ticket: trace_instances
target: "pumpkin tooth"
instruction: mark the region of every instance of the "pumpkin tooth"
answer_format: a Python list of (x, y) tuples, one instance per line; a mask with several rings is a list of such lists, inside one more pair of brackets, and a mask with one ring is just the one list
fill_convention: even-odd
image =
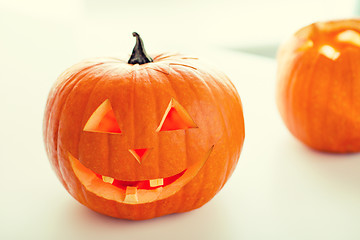
[(153, 179), (149, 180), (150, 186), (150, 187), (154, 187), (161, 186), (164, 184), (163, 178), (159, 178), (157, 179)]
[(137, 203), (138, 201), (137, 191), (137, 187), (135, 187), (127, 186), (126, 191), (126, 195), (124, 201), (126, 203)]
[(104, 182), (112, 184), (114, 182), (114, 178), (106, 176), (102, 176), (102, 179)]

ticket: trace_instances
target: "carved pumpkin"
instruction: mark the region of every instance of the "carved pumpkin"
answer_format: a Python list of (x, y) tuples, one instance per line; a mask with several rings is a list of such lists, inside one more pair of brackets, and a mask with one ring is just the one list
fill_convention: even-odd
[(314, 23), (299, 30), (280, 48), (278, 56), (277, 89), (277, 102), (280, 113), (287, 127), (293, 135), (312, 148), (323, 151), (334, 152), (360, 152), (360, 40), (360, 20), (339, 20), (335, 21)]
[(239, 96), (234, 86), (224, 74), (204, 65), (197, 59), (179, 55), (165, 54), (149, 57), (145, 52), (140, 37), (134, 32), (138, 42), (128, 63), (115, 58), (104, 58), (80, 62), (67, 70), (61, 75), (49, 95), (44, 120), (44, 136), (46, 148), (50, 161), (57, 175), (69, 193), (82, 204), (100, 213), (119, 218), (139, 220), (151, 218), (173, 213), (187, 211), (200, 207), (211, 199), (223, 186), (235, 168), (241, 151), (244, 139), (244, 124), (242, 106)]

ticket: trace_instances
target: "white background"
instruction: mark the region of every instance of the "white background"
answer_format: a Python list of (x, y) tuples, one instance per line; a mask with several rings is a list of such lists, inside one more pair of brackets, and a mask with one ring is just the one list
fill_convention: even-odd
[[(355, 1), (288, 1), (234, 0), (212, 1), (192, 0), (174, 1), (156, 0), (152, 1), (78, 0), (48, 1), (0, 1), (0, 190), (0, 239), (202, 239), (283, 240), (297, 239), (360, 240), (360, 154), (338, 155), (321, 153), (310, 150), (291, 136), (283, 124), (276, 109), (274, 91), (275, 87), (276, 59), (263, 57), (273, 56), (279, 43), (298, 28), (314, 21), (355, 16), (359, 7)], [(87, 57), (103, 56), (128, 57), (134, 44), (131, 31), (137, 31), (142, 35), (148, 52), (177, 51), (199, 56), (226, 72), (234, 82), (243, 100), (246, 129), (246, 139), (239, 163), (233, 175), (224, 188), (214, 199), (200, 209), (184, 214), (177, 214), (146, 221), (136, 222), (114, 219), (95, 213), (73, 200), (56, 178), (45, 155), (42, 139), (42, 118), (48, 91), (59, 74), (69, 66)], [(264, 56), (248, 54), (257, 53)]]

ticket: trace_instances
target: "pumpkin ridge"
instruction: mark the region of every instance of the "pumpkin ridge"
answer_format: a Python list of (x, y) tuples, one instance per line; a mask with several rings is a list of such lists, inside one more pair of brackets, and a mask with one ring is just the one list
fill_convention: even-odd
[[(150, 82), (151, 85), (150, 90), (151, 88), (152, 97), (154, 100), (154, 101), (153, 108), (154, 106), (153, 112), (156, 113), (158, 112), (158, 101), (154, 90), (153, 83), (154, 85), (154, 80), (151, 76), (150, 78), (149, 69), (150, 68), (146, 68), (146, 72), (149, 77), (148, 78)], [(155, 163), (158, 167), (159, 165), (159, 135), (157, 134), (155, 138), (156, 140), (155, 139), (154, 150), (156, 151), (152, 151), (152, 154), (156, 154), (156, 156), (153, 155), (153, 159), (156, 159), (154, 165)], [(151, 216), (152, 218), (156, 216), (157, 216), (161, 215), (159, 214), (161, 210), (160, 207), (162, 208), (164, 207), (160, 204), (155, 204), (153, 209), (154, 213)], [(161, 119), (159, 119), (157, 114), (155, 114), (155, 116), (156, 122), (160, 122)], [(154, 62), (156, 61), (156, 57), (153, 58)], [(156, 70), (154, 69), (152, 68), (152, 70)]]
[[(208, 95), (212, 96), (210, 98), (213, 103), (213, 106), (217, 106), (216, 107), (219, 113), (220, 113), (219, 107), (217, 103), (214, 98), (213, 92), (206, 80), (204, 78), (201, 71), (193, 71), (194, 76), (206, 86), (206, 88), (210, 94)], [(205, 181), (204, 180), (204, 176), (208, 174), (207, 173), (209, 169), (207, 168), (203, 168), (205, 169), (202, 169), (203, 174), (198, 174), (197, 178), (199, 179), (198, 181), (203, 185)], [(203, 194), (201, 193), (205, 190), (201, 188), (200, 190), (199, 188), (194, 199), (197, 199), (194, 204), (196, 205), (200, 204), (198, 202), (201, 198), (198, 197), (201, 195)], [(221, 120), (224, 127), (225, 126), (225, 122), (223, 116), (221, 116)], [(226, 152), (228, 153), (227, 155), (230, 155), (227, 150)], [(226, 141), (226, 145), (228, 143), (227, 139)], [(212, 79), (213, 79), (211, 75), (210, 77)], [(207, 77), (209, 77), (208, 74)]]
[[(131, 109), (135, 109), (138, 102), (139, 95), (142, 95), (140, 90), (136, 87), (142, 83), (141, 79), (145, 79), (150, 82), (149, 90), (150, 88), (153, 93), (152, 79), (150, 76), (148, 71), (153, 63), (151, 65), (147, 65), (142, 67), (142, 65), (135, 65), (134, 68), (132, 77), (133, 81), (132, 93), (131, 98)], [(144, 147), (144, 143), (139, 144), (138, 137), (139, 135), (142, 139), (144, 133), (139, 131), (141, 130), (137, 126), (137, 121), (138, 121), (137, 117), (140, 116), (134, 111), (132, 111), (130, 124), (131, 123), (131, 146), (135, 147), (141, 145), (143, 146), (138, 148), (146, 148), (150, 149), (149, 154), (146, 158), (150, 157), (152, 160), (156, 158), (152, 155), (157, 151), (153, 151), (155, 147), (151, 144), (146, 143)], [(141, 178), (141, 171), (136, 171), (137, 178)], [(153, 170), (157, 172), (153, 175), (159, 175), (159, 170), (155, 167)]]
[[(213, 103), (214, 106), (216, 106), (217, 110), (220, 114), (219, 113), (222, 122), (222, 126), (225, 128), (225, 132), (226, 136), (224, 137), (224, 141), (226, 146), (229, 146), (229, 131), (227, 123), (224, 118), (225, 115), (223, 111), (217, 103), (216, 99), (215, 101), (215, 96), (213, 91), (212, 88), (210, 88), (206, 80), (201, 76), (199, 76), (199, 77), (208, 89), (210, 93), (211, 99)], [(230, 159), (230, 154), (227, 148), (226, 152), (228, 161), (226, 161), (225, 169), (223, 169), (223, 173), (224, 171), (226, 174), (228, 162)], [(228, 177), (224, 174), (222, 182), (220, 186), (220, 189), (226, 180), (227, 178)], [(216, 83), (213, 78), (212, 75), (210, 76), (207, 74), (213, 81), (214, 82)]]
[[(64, 175), (62, 171), (62, 167), (60, 163), (61, 155), (60, 157), (61, 152), (59, 150), (59, 138), (60, 122), (60, 118), (59, 119), (56, 125), (56, 129), (53, 133), (57, 135), (54, 138), (56, 142), (57, 143), (54, 143), (56, 155), (56, 160), (59, 171), (58, 172), (60, 175), (61, 180), (62, 178), (62, 182), (67, 190), (69, 187), (65, 179)], [(61, 117), (62, 110), (64, 105), (66, 101), (64, 99), (64, 102), (58, 115), (58, 116)], [(74, 83), (74, 85), (70, 90), (71, 92), (75, 85)], [(52, 113), (54, 109), (55, 108), (52, 108), (51, 113)], [(50, 114), (50, 115), (51, 116), (53, 114)], [(70, 80), (69, 81), (70, 83)]]
[[(227, 156), (228, 160), (226, 162), (225, 160), (225, 165), (223, 171), (226, 174), (223, 174), (223, 178), (220, 185), (219, 189), (216, 190), (217, 193), (223, 186), (227, 180), (229, 176), (228, 174), (230, 161), (232, 160), (230, 157), (230, 153), (227, 147)], [(219, 112), (221, 113), (223, 124), (223, 126), (225, 126), (226, 131), (225, 131), (227, 134), (225, 138), (224, 139), (226, 142), (226, 146), (229, 146), (230, 138), (229, 128), (224, 118), (224, 116), (226, 116), (227, 115), (223, 113), (227, 111), (224, 111), (222, 106), (218, 106)], [(221, 83), (220, 85), (211, 75), (211, 77), (214, 82), (214, 84), (216, 84), (223, 94), (224, 92), (227, 93), (223, 89), (221, 85), (220, 87)], [(214, 96), (213, 92), (212, 95)]]
[(108, 150), (107, 151), (107, 169), (110, 169), (111, 172), (111, 169), (114, 169), (112, 168), (111, 153), (110, 149), (112, 149), (111, 146), (112, 146), (110, 136), (110, 134), (106, 134), (107, 144), (104, 145), (106, 145)]
[[(326, 114), (331, 115), (329, 114), (334, 114), (341, 115), (342, 119), (336, 122), (337, 128), (334, 130), (339, 133), (336, 134), (340, 135), (342, 139), (342, 136), (347, 136), (348, 138), (352, 137), (354, 130), (346, 126), (349, 120), (350, 113), (347, 109), (355, 109), (350, 106), (354, 103), (353, 99), (355, 99), (351, 96), (352, 91), (348, 91), (349, 87), (346, 87), (350, 85), (352, 87), (349, 89), (354, 89), (354, 83), (349, 84), (350, 81), (352, 81), (352, 77), (349, 76), (348, 71), (345, 72), (343, 69), (338, 69), (334, 68), (330, 70), (332, 71), (332, 76), (338, 75), (342, 77), (335, 77), (334, 85), (338, 85), (338, 88), (332, 88), (328, 93), (328, 98), (331, 100), (328, 100), (327, 105), (325, 109), (327, 110)], [(335, 99), (335, 96), (342, 97), (341, 91), (342, 93), (345, 89), (346, 93), (346, 100), (342, 101), (342, 106), (337, 108), (337, 111), (334, 111), (334, 106), (338, 105), (338, 103)], [(341, 61), (345, 61), (342, 64), (349, 66), (351, 65), (348, 55), (343, 54)], [(330, 125), (333, 120), (331, 121), (328, 120), (326, 123)], [(329, 144), (334, 145), (331, 141)], [(350, 73), (354, 73), (351, 70)], [(324, 137), (327, 141), (330, 141)]]
[[(80, 74), (82, 72), (78, 72), (70, 75), (65, 82), (61, 87), (59, 87), (60, 83), (60, 82), (57, 82), (53, 85), (55, 85), (51, 92), (50, 91), (49, 96), (56, 94), (51, 99), (49, 98), (46, 104), (47, 109), (49, 107), (51, 108), (47, 111), (45, 116), (44, 119), (48, 118), (48, 120), (47, 121), (43, 121), (45, 122), (44, 127), (45, 127), (44, 131), (45, 135), (45, 138), (48, 139), (49, 133), (49, 126), (51, 125), (50, 121), (51, 122), (53, 114), (54, 108), (55, 103), (59, 101), (60, 100), (56, 98), (58, 97), (60, 93), (58, 93), (67, 87), (67, 83), (71, 82), (70, 78), (71, 79)], [(59, 75), (58, 81), (59, 81), (64, 74), (65, 76), (65, 73), (63, 73), (60, 77)], [(57, 144), (57, 137), (55, 137), (56, 142), (55, 145)], [(87, 67), (83, 69), (87, 69), (90, 67)], [(57, 131), (54, 131), (56, 134), (57, 135)], [(95, 65), (99, 65), (99, 63), (97, 64), (93, 64)]]
[[(146, 72), (151, 85), (150, 90), (151, 88), (152, 97), (154, 100), (155, 104), (153, 104), (154, 108), (154, 113), (157, 113), (158, 109), (158, 102), (154, 89), (153, 85), (154, 83), (154, 79), (151, 77), (150, 76), (148, 68), (146, 68)], [(156, 154), (156, 156), (153, 155), (153, 159), (156, 159), (156, 162), (153, 164), (159, 166), (159, 135), (156, 135), (155, 140), (156, 138), (156, 143), (153, 149), (155, 149), (155, 151), (152, 151), (152, 154)], [(157, 116), (159, 115), (155, 114), (156, 122), (158, 122), (160, 121)], [(159, 176), (159, 169), (157, 173)]]
[[(169, 89), (170, 94), (173, 97), (171, 98), (178, 99), (177, 89), (175, 89), (174, 84), (172, 80), (172, 74), (169, 74), (170, 75), (165, 75), (165, 77), (166, 81), (165, 81), (161, 84), (165, 84), (163, 83), (166, 82)], [(174, 70), (169, 64), (169, 73), (172, 71), (174, 71)], [(182, 140), (183, 138), (183, 142), (185, 141), (184, 138), (185, 140), (185, 135), (184, 133)], [(161, 140), (161, 135), (160, 137), (160, 142)], [(161, 144), (159, 145), (165, 145), (163, 144), (159, 143)], [(186, 145), (185, 142), (184, 145)], [(171, 100), (170, 98), (169, 100)], [(187, 159), (186, 160), (187, 162)], [(160, 168), (159, 169), (160, 171)]]
[[(48, 126), (55, 125), (51, 123), (53, 120), (55, 114), (54, 111), (56, 110), (53, 106), (55, 102), (59, 102), (61, 100), (55, 97), (58, 96), (59, 96), (59, 92), (66, 87), (64, 85), (64, 87), (57, 90), (56, 88), (53, 92), (50, 92), (50, 94), (55, 94), (55, 96), (51, 99), (49, 99), (46, 105), (50, 107), (46, 116), (48, 117), (47, 123), (45, 125), (45, 132), (44, 130), (45, 135), (45, 139), (49, 139), (52, 134), (51, 133), (52, 128)], [(54, 146), (56, 146), (56, 149), (54, 150), (57, 150), (57, 146), (58, 138), (57, 140), (58, 132), (58, 121), (56, 125), (56, 129), (54, 132), (54, 136), (56, 134)], [(57, 162), (57, 166), (59, 166), (58, 158), (56, 156)], [(47, 153), (50, 155), (53, 153)], [(64, 178), (61, 175), (62, 179)], [(70, 82), (70, 81), (71, 80), (67, 81)]]
[[(189, 161), (188, 156), (189, 156), (188, 149), (187, 144), (188, 146), (188, 140), (189, 138), (188, 133), (186, 130), (184, 134), (185, 141), (184, 146), (185, 144), (185, 155), (186, 163), (187, 167), (189, 165)], [(185, 81), (185, 79), (181, 71), (177, 71), (177, 70), (172, 68), (182, 79), (182, 82), (186, 83), (194, 93), (194, 97), (195, 96), (197, 101), (199, 101), (197, 95), (192, 88), (191, 83), (187, 81)], [(181, 209), (183, 206), (181, 201), (178, 201), (178, 204), (177, 211), (181, 211)], [(179, 199), (183, 199), (183, 191), (179, 191), (180, 194)], [(171, 69), (171, 65), (169, 65), (169, 66)], [(199, 173), (201, 171), (200, 169)], [(190, 71), (192, 71), (191, 69)]]
[[(63, 181), (62, 181), (66, 188), (67, 190), (69, 187), (67, 183), (66, 184), (65, 178), (63, 172), (63, 166), (60, 162), (61, 156), (61, 151), (59, 151), (60, 140), (59, 138), (60, 134), (59, 134), (61, 123), (61, 117), (66, 104), (69, 96), (70, 94), (74, 89), (79, 81), (80, 81), (79, 76), (81, 75), (85, 76), (90, 72), (88, 72), (91, 68), (93, 66), (102, 65), (100, 64), (94, 64), (96, 65), (89, 66), (83, 69), (75, 74), (71, 75), (72, 80), (68, 79), (65, 79), (69, 81), (66, 81), (61, 87), (58, 92), (60, 95), (60, 91), (67, 88), (67, 83), (69, 83), (73, 82), (73, 85), (66, 95), (61, 106), (59, 106), (60, 111), (59, 111), (57, 119), (57, 125), (56, 123), (57, 129), (53, 132), (57, 134), (55, 135), (57, 136), (53, 137), (55, 139), (56, 143), (54, 144), (56, 153), (56, 160), (59, 167), (59, 174), (60, 174)], [(83, 71), (88, 71), (84, 73), (83, 72)], [(53, 109), (54, 111), (54, 108), (52, 108), (51, 113)]]
[[(287, 82), (286, 89), (285, 93), (289, 93), (287, 97), (285, 98), (289, 99), (289, 100), (286, 105), (287, 105), (284, 110), (285, 117), (288, 121), (287, 125), (288, 124), (291, 126), (296, 126), (295, 121), (295, 119), (290, 118), (286, 112), (292, 112), (294, 111), (293, 100), (293, 91), (290, 90), (293, 89), (296, 81), (298, 81), (293, 77), (296, 75), (297, 75), (301, 68), (306, 66), (305, 65), (301, 60), (299, 64), (294, 58), (292, 65), (296, 65), (295, 69), (293, 69), (290, 73), (290, 79), (291, 79), (288, 84)], [(292, 128), (294, 129), (292, 130), (297, 132), (299, 130), (296, 128)]]
[[(81, 126), (84, 126), (84, 122), (86, 124), (87, 119), (85, 118), (85, 114), (84, 114), (87, 109), (89, 109), (89, 105), (90, 99), (94, 92), (96, 88), (104, 79), (105, 78), (109, 76), (107, 75), (116, 69), (115, 67), (111, 68), (108, 66), (111, 69), (106, 70), (103, 74), (94, 84), (92, 89), (89, 93), (87, 97), (87, 104), (84, 106), (83, 111), (81, 122), (82, 123)], [(79, 139), (77, 148), (78, 153), (78, 157), (80, 160), (80, 153), (81, 155), (80, 149), (82, 141), (84, 131), (82, 130), (79, 135)], [(108, 147), (109, 142), (109, 138), (107, 136), (107, 140), (108, 144), (107, 143), (108, 148), (106, 149), (109, 149), (109, 145)], [(107, 151), (108, 153), (109, 155), (109, 151)], [(109, 162), (109, 161), (110, 160), (106, 161)], [(82, 128), (83, 130), (83, 127)]]
[[(158, 67), (160, 66), (156, 63), (154, 63), (150, 69), (150, 67), (145, 69), (148, 71), (151, 70), (156, 71), (162, 73), (166, 75), (169, 75), (170, 73), (170, 65), (165, 63), (163, 64), (167, 66), (167, 71), (162, 71), (165, 70), (161, 67)], [(148, 74), (149, 76), (149, 73)]]
[[(314, 91), (310, 91), (314, 89), (313, 86), (316, 85), (316, 79), (313, 79), (313, 76), (315, 72), (315, 67), (317, 62), (318, 64), (318, 59), (320, 58), (320, 54), (316, 54), (316, 56), (311, 58), (312, 61), (311, 66), (308, 70), (306, 80), (307, 78), (307, 83), (305, 82), (303, 89), (307, 92), (303, 99), (306, 99), (307, 96), (308, 100), (306, 102), (305, 100), (306, 104), (305, 110), (306, 108), (306, 113), (309, 115), (313, 106), (313, 104), (310, 104), (310, 100)], [(311, 126), (314, 124), (311, 124), (313, 120), (309, 116), (305, 118), (307, 119), (306, 120), (304, 125), (305, 131), (308, 135), (309, 133), (310, 130), (311, 132)], [(323, 117), (325, 117), (325, 114), (323, 114)]]
[[(326, 126), (328, 121), (328, 115), (330, 108), (331, 98), (333, 89), (331, 89), (331, 85), (330, 85), (325, 86), (325, 87), (327, 94), (325, 94), (323, 98), (326, 99), (325, 102), (325, 110), (323, 114), (322, 114), (320, 118), (323, 120), (319, 121)], [(324, 142), (328, 141), (327, 136), (323, 135), (321, 135), (319, 140), (323, 142), (326, 141)], [(309, 133), (309, 131), (306, 132), (308, 133), (307, 138), (311, 137)], [(310, 119), (311, 117), (308, 113), (307, 119)], [(329, 69), (329, 72), (333, 72), (334, 69)], [(316, 65), (320, 64), (313, 63), (312, 65), (316, 66)]]
[[(286, 102), (286, 106), (283, 110), (285, 119), (287, 120), (287, 124), (291, 126), (295, 126), (295, 124), (294, 119), (291, 119), (286, 112), (292, 112), (294, 108), (292, 103), (293, 101), (293, 91), (291, 91), (294, 87), (296, 80), (294, 76), (299, 72), (302, 67), (305, 67), (305, 63), (302, 61), (298, 62), (298, 58), (293, 58), (291, 62), (291, 65), (297, 66), (295, 68), (290, 71), (289, 76), (290, 81), (284, 86), (284, 91), (282, 92), (286, 93), (286, 96), (280, 98), (284, 98), (288, 99), (290, 100)], [(297, 131), (297, 129), (291, 128), (295, 131)], [(282, 101), (282, 99), (281, 100), (278, 101)]]
[[(226, 165), (224, 170), (226, 173), (220, 187), (217, 191), (221, 191), (220, 190), (224, 185), (232, 172), (233, 169), (229, 167), (231, 159), (230, 156), (230, 151), (228, 150), (229, 161), (226, 161)], [(227, 84), (225, 89), (224, 90), (224, 86), (219, 82), (212, 76), (211, 76), (214, 83), (215, 84), (222, 90), (222, 93), (227, 93), (226, 89), (232, 89), (233, 86), (235, 90), (236, 89), (234, 85), (230, 88)], [(226, 140), (227, 144), (227, 146), (230, 141), (230, 135), (229, 126), (225, 124), (226, 132), (228, 133), (227, 136)], [(239, 97), (238, 94), (235, 94), (233, 93), (237, 91), (231, 92), (232, 98), (235, 95), (235, 100), (236, 98), (240, 99), (240, 95)], [(220, 115), (225, 116), (227, 115), (223, 113), (226, 112), (226, 109), (221, 111), (222, 114)], [(222, 105), (218, 107), (221, 109), (225, 108), (224, 107), (224, 105)], [(245, 128), (243, 123), (243, 130), (245, 136)], [(241, 105), (240, 103), (241, 113), (243, 110)], [(238, 158), (236, 158), (236, 161), (238, 161)], [(223, 117), (223, 121), (226, 122), (224, 119)], [(242, 145), (240, 150), (241, 152), (242, 147)], [(244, 141), (244, 139), (241, 140)]]
[[(134, 65), (134, 66), (131, 73), (131, 80), (132, 78), (131, 84), (131, 88), (130, 92), (131, 92), (130, 97), (131, 101), (130, 99), (129, 109), (134, 109), (135, 105), (135, 94), (137, 78), (137, 71), (139, 67), (139, 65)], [(135, 136), (136, 134), (135, 129), (136, 131), (135, 124), (135, 115), (134, 111), (131, 111), (131, 120), (129, 121), (131, 125), (126, 127), (131, 130), (129, 132), (133, 133), (129, 136), (130, 146), (134, 146), (135, 144)], [(138, 178), (138, 173), (136, 170), (136, 178)]]
[[(360, 104), (356, 105), (356, 103), (360, 103), (360, 99), (359, 95), (355, 94), (356, 89), (360, 89), (360, 81), (355, 81), (355, 79), (359, 79), (355, 74), (355, 69), (357, 69), (356, 64), (355, 66), (355, 61), (359, 61), (358, 60), (356, 57), (354, 60), (352, 59), (353, 55), (352, 54), (349, 58), (350, 71), (351, 75), (351, 76), (348, 75), (351, 82), (351, 86), (355, 86), (351, 88), (350, 94), (350, 98), (351, 100), (349, 108), (352, 109), (357, 109), (357, 112), (360, 113)], [(356, 138), (356, 136), (354, 136), (354, 131), (352, 131), (349, 127), (347, 130), (348, 133), (346, 134), (349, 135), (353, 138)], [(354, 124), (360, 126), (360, 116)], [(354, 113), (354, 111), (352, 111), (351, 114), (352, 116)]]
[[(191, 82), (187, 81), (185, 81), (185, 78), (181, 71), (177, 71), (174, 68), (174, 72), (175, 70), (179, 75), (182, 79), (185, 84), (187, 84), (187, 85), (193, 93), (194, 97), (195, 95), (196, 101), (200, 102), (198, 95), (199, 94), (195, 91), (193, 86)], [(188, 138), (187, 133), (187, 131), (185, 131), (185, 137)], [(188, 156), (188, 150), (186, 147), (186, 153)], [(187, 140), (184, 142), (186, 142), (185, 147), (187, 144)], [(193, 121), (196, 121), (193, 118), (192, 116)], [(198, 128), (200, 127), (198, 126), (197, 126)], [(200, 111), (202, 110), (201, 108)], [(188, 165), (188, 162), (187, 163)]]
[[(360, 90), (360, 81), (355, 81), (355, 79), (359, 79), (359, 75), (357, 75), (355, 74), (355, 70), (358, 69), (358, 64), (355, 64), (356, 60), (359, 63), (358, 57), (354, 59), (350, 59), (350, 64), (352, 71), (350, 71), (352, 75), (351, 80), (352, 78), (352, 86), (356, 86), (352, 88), (351, 95), (351, 99), (355, 99), (351, 102), (351, 109), (358, 109), (357, 112), (360, 113), (360, 97), (357, 93), (356, 95), (355, 93), (356, 90)], [(359, 117), (356, 122), (356, 123), (360, 128), (360, 117)], [(352, 138), (354, 134), (352, 131)], [(352, 114), (354, 114), (353, 112)], [(357, 103), (359, 104), (356, 104)], [(350, 130), (349, 131), (350, 133)]]
[(191, 64), (176, 62), (170, 62), (169, 64), (170, 68), (172, 66), (180, 66), (193, 69), (194, 70), (199, 70), (194, 66), (189, 65)]

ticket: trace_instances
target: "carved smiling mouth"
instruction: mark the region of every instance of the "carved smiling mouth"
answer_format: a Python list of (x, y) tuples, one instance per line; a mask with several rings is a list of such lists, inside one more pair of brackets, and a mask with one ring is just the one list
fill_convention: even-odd
[(147, 203), (167, 198), (180, 190), (185, 185), (195, 177), (209, 157), (214, 147), (212, 146), (202, 160), (174, 175), (169, 177), (137, 181), (125, 181), (116, 179), (111, 177), (98, 174), (86, 167), (77, 159), (69, 153), (69, 160), (76, 176), (83, 186), (89, 191), (103, 198), (127, 204), (136, 204)]
[(186, 169), (179, 173), (170, 177), (153, 179), (140, 181), (128, 181), (118, 180), (111, 177), (104, 176), (99, 174), (96, 174), (96, 176), (104, 181), (104, 182), (109, 183), (119, 188), (126, 189), (130, 187), (135, 187), (138, 189), (155, 189), (159, 187), (164, 187), (174, 182), (182, 176), (186, 171)]

